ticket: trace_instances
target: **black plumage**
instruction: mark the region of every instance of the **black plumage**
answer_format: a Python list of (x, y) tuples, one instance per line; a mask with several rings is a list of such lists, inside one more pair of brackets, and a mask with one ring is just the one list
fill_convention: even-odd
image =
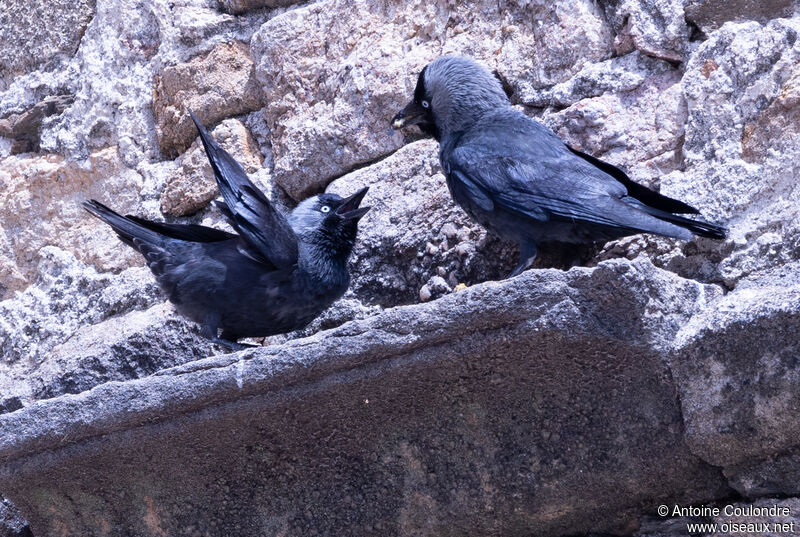
[(501, 237), (520, 243), (520, 262), (510, 275), (516, 275), (530, 267), (536, 256), (538, 244), (551, 242), (580, 243), (609, 240), (642, 232), (646, 232), (688, 240), (693, 234), (718, 239), (725, 238), (725, 228), (681, 215), (699, 213), (694, 207), (662, 195), (632, 181), (622, 170), (564, 144), (552, 130), (513, 108), (498, 78), (472, 59), (457, 57), (443, 57), (427, 65), (420, 74), (412, 101), (394, 117), (392, 125), (396, 129), (415, 124), (440, 142), (440, 159), (452, 197), (473, 219)]
[(346, 199), (332, 194), (322, 194), (303, 201), (286, 218), (249, 179), (240, 165), (213, 140), (193, 115), (224, 200), (217, 203), (238, 234), (192, 224), (171, 224), (154, 222), (133, 216), (122, 216), (95, 200), (83, 202), (87, 210), (110, 225), (122, 241), (141, 252), (164, 292), (180, 313), (201, 324), (203, 336), (231, 348), (242, 348), (235, 340), (244, 337), (259, 337), (288, 332), (305, 326), (346, 292), (350, 280), (347, 262), (356, 238), (358, 220), (368, 211), (368, 207), (358, 208), (367, 190), (363, 189)]

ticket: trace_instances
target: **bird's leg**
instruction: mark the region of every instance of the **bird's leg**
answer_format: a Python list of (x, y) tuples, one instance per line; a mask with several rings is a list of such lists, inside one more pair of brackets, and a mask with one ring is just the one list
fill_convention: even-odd
[(216, 343), (236, 351), (252, 348), (258, 347), (258, 345), (238, 343), (236, 340), (238, 336), (230, 333), (223, 330), (221, 336), (212, 340)]
[(218, 327), (221, 320), (219, 313), (208, 313), (205, 317), (201, 327), (201, 335), (214, 343), (233, 351), (238, 351), (254, 346), (241, 344), (235, 341), (236, 337), (231, 337), (223, 331), (222, 337), (217, 337)]
[(217, 338), (218, 328), (221, 319), (219, 313), (209, 313), (205, 315), (202, 323), (200, 332), (203, 337), (212, 341)]
[(220, 337), (209, 338), (211, 341), (230, 350), (235, 351), (240, 351), (245, 349), (259, 347), (256, 345), (246, 344), (238, 343), (238, 342)]
[(520, 243), (520, 262), (516, 268), (509, 274), (508, 278), (514, 277), (526, 270), (533, 264), (537, 254), (537, 248), (535, 242), (528, 240), (522, 240)]

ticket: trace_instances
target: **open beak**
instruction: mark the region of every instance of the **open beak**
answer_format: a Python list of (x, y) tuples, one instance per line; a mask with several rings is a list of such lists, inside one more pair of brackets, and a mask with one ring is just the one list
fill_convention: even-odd
[(392, 120), (392, 128), (398, 130), (404, 127), (416, 124), (423, 121), (427, 110), (413, 100), (409, 104), (396, 114)]
[(336, 210), (336, 214), (343, 219), (353, 220), (357, 220), (364, 216), (368, 212), (370, 208), (369, 206), (360, 208), (359, 205), (367, 192), (369, 187), (365, 187), (344, 200)]

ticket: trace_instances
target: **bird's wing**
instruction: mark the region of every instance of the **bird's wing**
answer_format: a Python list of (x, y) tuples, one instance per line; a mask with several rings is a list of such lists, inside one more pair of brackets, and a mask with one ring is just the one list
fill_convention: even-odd
[(687, 214), (700, 214), (697, 209), (685, 203), (663, 195), (635, 182), (629, 178), (625, 172), (615, 166), (568, 146), (567, 147), (572, 153), (580, 157), (597, 168), (613, 177), (625, 186), (630, 196), (650, 207), (670, 213)]
[(608, 225), (624, 225), (614, 218), (614, 211), (609, 211), (609, 204), (616, 205), (627, 193), (625, 187), (606, 174), (597, 173), (593, 167), (570, 153), (568, 158), (562, 155), (544, 155), (537, 159), (526, 158), (524, 154), (510, 150), (502, 154), (495, 150), (488, 150), (477, 143), (457, 147), (450, 155), (448, 161), (450, 178), (459, 182), (473, 195), (477, 194), (479, 206), (489, 207), (498, 205), (539, 221), (546, 221), (552, 218), (573, 219)]
[(225, 203), (232, 223), (246, 241), (255, 251), (249, 253), (262, 256), (277, 268), (287, 268), (296, 263), (298, 255), (297, 239), (289, 223), (283, 214), (275, 208), (258, 188), (249, 179), (246, 173), (239, 163), (216, 143), (196, 117), (190, 112), (192, 118), (196, 125)]

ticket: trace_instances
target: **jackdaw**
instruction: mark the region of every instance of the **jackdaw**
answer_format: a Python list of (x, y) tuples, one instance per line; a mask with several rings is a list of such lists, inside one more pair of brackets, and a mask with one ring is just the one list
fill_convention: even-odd
[(514, 276), (529, 268), (535, 259), (538, 244), (551, 242), (580, 243), (610, 240), (643, 232), (690, 240), (693, 234), (718, 239), (725, 238), (725, 227), (679, 215), (699, 213), (694, 207), (662, 195), (634, 182), (620, 169), (568, 146), (551, 129), (513, 109), (499, 78), (472, 59), (461, 57), (442, 57), (427, 65), (419, 75), (412, 101), (392, 119), (392, 128), (397, 129), (416, 124), (440, 143), (440, 160), (452, 198), (476, 221), (502, 238), (519, 242), (520, 262), (510, 275)]
[(238, 162), (218, 145), (192, 114), (224, 200), (216, 203), (238, 234), (193, 224), (172, 224), (149, 221), (135, 216), (122, 216), (95, 200), (84, 202), (85, 209), (110, 225), (122, 241), (142, 253), (166, 295), (180, 313), (200, 324), (203, 336), (232, 349), (244, 348), (235, 340), (245, 337), (260, 337), (283, 333), (303, 328), (346, 292), (350, 279), (347, 263), (356, 238), (358, 221), (370, 208), (359, 206), (368, 188), (362, 189), (345, 199), (333, 194), (322, 194), (303, 200), (286, 219), (250, 180)]

